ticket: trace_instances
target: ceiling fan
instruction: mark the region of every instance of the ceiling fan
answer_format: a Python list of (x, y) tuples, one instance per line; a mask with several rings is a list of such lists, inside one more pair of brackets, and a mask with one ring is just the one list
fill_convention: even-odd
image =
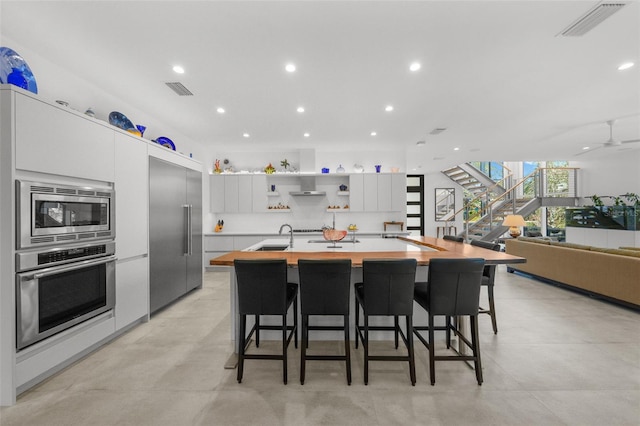
[(613, 137), (613, 125), (615, 124), (615, 120), (608, 120), (606, 123), (609, 125), (610, 135), (609, 139), (605, 142), (601, 144), (602, 146), (595, 148), (591, 149), (587, 149), (575, 155), (576, 156), (583, 155), (601, 148), (606, 148), (619, 147), (623, 145), (623, 144), (640, 142), (640, 139), (626, 140), (625, 141), (615, 140)]

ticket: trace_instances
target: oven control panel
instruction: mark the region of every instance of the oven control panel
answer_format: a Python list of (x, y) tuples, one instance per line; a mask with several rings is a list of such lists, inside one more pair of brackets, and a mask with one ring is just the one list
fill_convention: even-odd
[(52, 252), (38, 253), (38, 265), (44, 265), (63, 261), (90, 257), (107, 253), (106, 252), (106, 244), (87, 247), (57, 250)]
[(45, 266), (50, 266), (99, 257), (113, 255), (115, 252), (115, 242), (111, 241), (106, 242), (80, 245), (72, 245), (54, 248), (20, 252), (16, 254), (16, 270), (20, 272), (32, 269), (41, 268)]

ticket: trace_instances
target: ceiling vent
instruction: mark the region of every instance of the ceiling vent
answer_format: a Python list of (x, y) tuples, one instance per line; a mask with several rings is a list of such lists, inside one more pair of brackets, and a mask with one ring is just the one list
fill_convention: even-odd
[(627, 4), (622, 2), (618, 2), (616, 3), (600, 3), (590, 10), (587, 13), (571, 24), (558, 35), (568, 37), (577, 37), (582, 36), (593, 29), (607, 18), (619, 10)]
[(444, 128), (434, 128), (429, 134), (434, 135), (438, 135), (448, 129)]
[(177, 95), (182, 96), (193, 96), (193, 93), (185, 87), (182, 83), (178, 82), (166, 82), (165, 84), (177, 94)]

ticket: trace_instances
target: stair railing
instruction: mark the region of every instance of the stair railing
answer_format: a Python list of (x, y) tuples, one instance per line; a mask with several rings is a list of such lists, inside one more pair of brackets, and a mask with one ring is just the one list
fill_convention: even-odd
[[(506, 189), (504, 193), (499, 195), (485, 205), (481, 212), (480, 217), (488, 216), (490, 230), (494, 229), (493, 216), (494, 206), (506, 200), (512, 201), (512, 215), (518, 212), (516, 191), (523, 187), (522, 193), (525, 199), (532, 199), (540, 197), (551, 197), (555, 196), (572, 197), (577, 197), (577, 168), (558, 167), (556, 168), (536, 168), (533, 172), (519, 180), (516, 184)], [(548, 178), (559, 173), (567, 173), (566, 180), (568, 183), (566, 188), (556, 185), (555, 191)], [(469, 235), (469, 213), (465, 214), (465, 237), (468, 241)], [(524, 187), (530, 181), (534, 182), (527, 188)], [(529, 190), (533, 191), (531, 194)]]
[[(505, 166), (502, 167), (510, 173), (501, 179), (502, 180), (497, 181), (483, 192), (474, 197), (466, 202), (463, 202), (463, 206), (450, 215), (449, 219), (444, 222), (448, 229), (450, 222), (454, 222), (459, 213), (465, 212), (463, 219), (465, 223), (465, 232), (468, 237), (468, 228), (470, 220), (470, 207), (474, 202), (479, 201), (481, 205), (488, 205), (491, 200), (491, 195), (496, 193), (492, 190), (498, 187), (506, 188), (510, 186), (513, 178), (513, 174), (510, 169)], [(485, 214), (480, 214), (479, 217), (481, 217)]]

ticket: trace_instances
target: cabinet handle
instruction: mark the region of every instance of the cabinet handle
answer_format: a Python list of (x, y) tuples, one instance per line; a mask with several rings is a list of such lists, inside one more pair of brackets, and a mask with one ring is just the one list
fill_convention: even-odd
[(184, 204), (186, 205), (182, 205), (185, 215), (185, 227), (184, 234), (185, 232), (184, 246), (185, 248), (183, 254), (185, 256), (189, 256), (193, 254), (192, 243), (193, 245), (192, 226), (192, 208), (193, 206), (189, 204)]

